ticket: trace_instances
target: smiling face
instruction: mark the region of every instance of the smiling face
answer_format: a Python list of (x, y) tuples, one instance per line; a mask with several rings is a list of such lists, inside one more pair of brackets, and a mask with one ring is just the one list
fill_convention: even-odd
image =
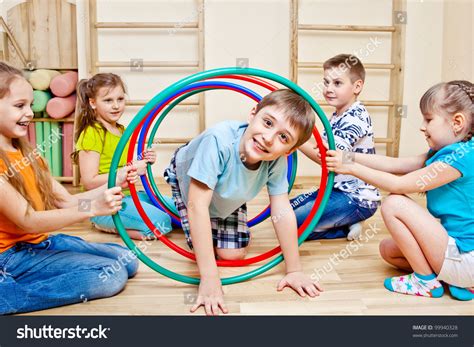
[(423, 115), (423, 121), (421, 125), (420, 129), (424, 134), (427, 142), (430, 148), (434, 150), (438, 150), (442, 148), (447, 145), (451, 144), (455, 142), (455, 137), (451, 127), (450, 123), (446, 117), (436, 113)]
[[(33, 91), (31, 86), (23, 77), (18, 77), (13, 80), (10, 85), (9, 93), (0, 99), (0, 140), (2, 146), (11, 147), (11, 139), (23, 137), (27, 135), (28, 126), (34, 115), (31, 106), (33, 102)], [(8, 150), (12, 148), (5, 148)]]
[(104, 125), (108, 124), (115, 125), (122, 115), (124, 111), (125, 107), (125, 92), (121, 86), (116, 86), (111, 88), (107, 87), (103, 87), (99, 89), (95, 98), (90, 98), (89, 101), (91, 107), (95, 110), (98, 120), (105, 124)]
[(424, 114), (422, 123), (420, 129), (424, 134), (427, 142), (430, 148), (431, 149), (436, 151), (446, 146), (463, 140), (470, 128), (470, 124), (471, 120), (462, 113), (458, 112), (452, 116), (446, 115), (438, 111), (432, 111), (434, 112)]
[(342, 69), (335, 67), (324, 69), (324, 80), (323, 78), (324, 85), (323, 94), (329, 105), (335, 107), (337, 115), (340, 115), (350, 107), (356, 100), (358, 95), (361, 91), (363, 84), (362, 80), (359, 79), (352, 82), (348, 70), (344, 71)]
[(474, 107), (472, 91), (474, 89), (472, 83), (467, 81), (460, 80), (458, 81), (445, 82), (434, 85), (425, 92), (420, 100), (420, 109), (423, 115), (423, 120), (420, 129), (424, 134), (427, 142), (431, 149), (436, 151), (446, 146), (457, 142), (471, 140), (473, 132), (473, 113)]
[(267, 106), (260, 109), (257, 114), (253, 108), (249, 118), (249, 124), (240, 141), (239, 150), (244, 163), (248, 168), (253, 168), (259, 165), (261, 161), (272, 161), (282, 156), (290, 154), (293, 150), (298, 140), (298, 132), (295, 128), (291, 126), (289, 121), (282, 111), (277, 106)]

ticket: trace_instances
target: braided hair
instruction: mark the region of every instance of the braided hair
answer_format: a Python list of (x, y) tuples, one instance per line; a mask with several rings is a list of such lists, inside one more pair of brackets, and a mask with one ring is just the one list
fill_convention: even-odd
[(425, 114), (433, 113), (433, 111), (437, 111), (447, 116), (451, 116), (459, 112), (463, 113), (466, 117), (468, 122), (470, 123), (468, 132), (462, 141), (465, 142), (471, 140), (474, 132), (474, 84), (465, 80), (455, 80), (453, 81), (440, 83), (430, 88), (422, 97), (420, 101), (420, 108), (422, 113)]

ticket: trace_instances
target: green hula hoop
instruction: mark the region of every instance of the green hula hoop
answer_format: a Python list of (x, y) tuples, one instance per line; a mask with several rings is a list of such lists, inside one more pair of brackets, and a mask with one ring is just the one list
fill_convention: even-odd
[[(200, 72), (184, 78), (168, 87), (151, 99), (138, 113), (126, 129), (121, 138), (118, 144), (112, 159), (108, 182), (108, 187), (112, 189), (115, 185), (119, 161), (127, 143), (132, 135), (135, 129), (151, 110), (158, 104), (162, 102), (187, 85), (199, 81), (214, 77), (235, 74), (256, 76), (272, 80), (291, 89), (308, 101), (322, 122), (328, 138), (328, 144), (330, 149), (335, 149), (335, 144), (330, 125), (326, 118), (324, 113), (320, 107), (309, 94), (300, 87), (284, 77), (260, 69), (228, 67), (229, 68), (221, 68)], [(140, 250), (129, 237), (124, 227), (121, 219), (118, 213), (112, 216), (116, 227), (120, 235), (129, 249), (136, 255), (138, 259), (155, 271), (167, 277), (184, 283), (198, 285), (201, 279), (179, 274), (163, 267), (156, 263)], [(331, 192), (334, 179), (334, 172), (329, 172), (327, 180), (327, 185), (319, 208), (312, 220), (298, 239), (298, 245), (301, 245), (316, 225), (320, 218), (325, 208)], [(231, 277), (223, 278), (221, 280), (222, 285), (232, 284), (248, 280), (261, 274), (271, 269), (277, 265), (283, 260), (283, 255), (279, 256), (258, 268), (243, 274)]]
[[(167, 107), (156, 121), (149, 136), (147, 145), (149, 149), (152, 145), (157, 131), (162, 122), (173, 108), (178, 104), (184, 100), (198, 93), (216, 89), (217, 88), (205, 88), (186, 93), (173, 102), (169, 105)], [(165, 205), (167, 209), (173, 212), (174, 214), (179, 215), (177, 210), (175, 206), (168, 203), (164, 198), (158, 188), (153, 178), (152, 166), (148, 163), (147, 170), (148, 180), (152, 189), (154, 193), (163, 205)], [(291, 170), (289, 185), (289, 193), (293, 187), (296, 176), (297, 168), (297, 156), (295, 151), (292, 155), (293, 157), (293, 164)]]

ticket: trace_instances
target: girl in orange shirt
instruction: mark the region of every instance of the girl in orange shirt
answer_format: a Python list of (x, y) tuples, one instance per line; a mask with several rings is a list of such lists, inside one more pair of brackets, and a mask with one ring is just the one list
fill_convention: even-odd
[(138, 266), (137, 258), (124, 247), (114, 244), (89, 243), (79, 238), (62, 234), (50, 235), (46, 234), (92, 217), (114, 214), (121, 209), (122, 197), (121, 188), (137, 180), (136, 169), (130, 166), (119, 171), (117, 182), (118, 186), (110, 189), (105, 185), (90, 191), (70, 196), (67, 190), (54, 180), (50, 174), (46, 163), (37, 150), (32, 148), (25, 139), (28, 125), (33, 117), (31, 106), (33, 99), (33, 89), (18, 70), (0, 61), (0, 271), (0, 315), (32, 311), (81, 302), (115, 295), (123, 289), (128, 278), (135, 276)]

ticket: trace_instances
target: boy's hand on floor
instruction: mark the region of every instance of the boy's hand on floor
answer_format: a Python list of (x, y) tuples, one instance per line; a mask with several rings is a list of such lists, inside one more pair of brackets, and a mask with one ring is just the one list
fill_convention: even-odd
[(201, 306), (204, 306), (204, 308), (206, 315), (219, 315), (219, 309), (225, 314), (229, 312), (224, 302), (222, 286), (219, 277), (215, 278), (202, 278), (199, 286), (198, 295), (195, 305), (191, 308), (190, 312), (193, 313)]
[(312, 281), (309, 276), (306, 275), (302, 272), (299, 271), (287, 273), (283, 279), (279, 283), (277, 287), (277, 291), (282, 291), (286, 286), (291, 287), (295, 291), (302, 297), (308, 295), (311, 297), (315, 297), (320, 295), (323, 290), (319, 283)]

